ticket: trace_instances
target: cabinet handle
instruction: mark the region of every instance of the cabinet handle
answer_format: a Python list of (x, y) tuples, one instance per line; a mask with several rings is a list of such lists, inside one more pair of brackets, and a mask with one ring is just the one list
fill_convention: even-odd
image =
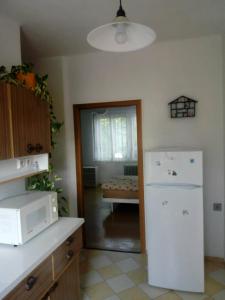
[(69, 261), (74, 255), (74, 254), (73, 250), (69, 250), (66, 255), (66, 257)]
[(28, 153), (32, 153), (35, 149), (35, 148), (32, 144), (28, 144), (27, 147), (27, 151)]
[(40, 299), (42, 300), (48, 300), (49, 298), (50, 296), (51, 298), (51, 293), (53, 293), (58, 286), (58, 282), (55, 282), (51, 288), (49, 290), (44, 296), (44, 297)]
[(58, 282), (55, 282), (54, 284), (50, 289), (48, 293), (50, 294), (55, 291), (55, 290), (58, 286)]
[(35, 284), (37, 280), (37, 277), (31, 276), (27, 279), (27, 281), (25, 287), (27, 291), (31, 290)]
[(74, 240), (74, 237), (70, 236), (72, 237), (69, 237), (66, 241), (66, 245), (68, 246), (72, 244)]
[(43, 300), (48, 300), (50, 295), (50, 293), (48, 292), (40, 299)]
[(36, 145), (35, 149), (37, 153), (39, 153), (43, 150), (43, 146), (40, 144), (36, 144)]

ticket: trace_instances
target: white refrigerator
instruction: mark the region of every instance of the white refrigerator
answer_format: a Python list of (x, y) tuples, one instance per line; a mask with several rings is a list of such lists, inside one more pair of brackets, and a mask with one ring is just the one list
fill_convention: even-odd
[(150, 285), (165, 288), (185, 291), (200, 292), (204, 292), (204, 250), (203, 227), (203, 178), (202, 151), (186, 151), (163, 150), (157, 151), (146, 152), (144, 165), (145, 173), (145, 202), (146, 244), (148, 259), (148, 281)]

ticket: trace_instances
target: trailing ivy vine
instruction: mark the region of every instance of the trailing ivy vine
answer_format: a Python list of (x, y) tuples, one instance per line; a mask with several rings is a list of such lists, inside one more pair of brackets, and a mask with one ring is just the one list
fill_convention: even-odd
[[(62, 127), (64, 123), (58, 121), (55, 115), (53, 107), (53, 99), (48, 89), (48, 75), (42, 76), (38, 74), (35, 74), (35, 86), (31, 89), (34, 94), (39, 97), (44, 101), (46, 101), (49, 105), (50, 120), (51, 134), (51, 147), (53, 151), (56, 144), (55, 138), (58, 133)], [(62, 179), (55, 173), (53, 167), (51, 163), (49, 163), (49, 170), (43, 173), (30, 177), (27, 181), (27, 190), (52, 191), (56, 191), (59, 195), (62, 193), (62, 189), (57, 187), (57, 182)], [(4, 65), (0, 67), (0, 81), (8, 83), (27, 88), (26, 82), (18, 79), (18, 74), (21, 73), (23, 74), (34, 73), (33, 68), (34, 68), (33, 64), (24, 64), (16, 66), (12, 66), (9, 72)], [(66, 198), (61, 196), (58, 196), (59, 212), (59, 216), (65, 216), (69, 214), (68, 202)], [(51, 152), (50, 154), (50, 160), (51, 158)]]

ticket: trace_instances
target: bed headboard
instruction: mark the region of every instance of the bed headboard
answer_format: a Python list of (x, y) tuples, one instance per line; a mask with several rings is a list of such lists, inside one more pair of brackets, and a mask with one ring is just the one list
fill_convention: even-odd
[(136, 165), (124, 165), (124, 175), (127, 176), (137, 176), (138, 174), (138, 166)]

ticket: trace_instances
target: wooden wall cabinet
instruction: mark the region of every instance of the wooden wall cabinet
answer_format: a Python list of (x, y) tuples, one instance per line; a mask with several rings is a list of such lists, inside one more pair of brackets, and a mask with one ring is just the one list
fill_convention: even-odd
[(4, 83), (0, 83), (0, 160), (23, 156), (45, 153), (49, 153), (51, 148), (50, 116), (48, 104), (35, 95), (28, 89)]
[(28, 299), (37, 300), (79, 300), (80, 298), (79, 262), (79, 256), (82, 245), (82, 228), (79, 228), (63, 243), (43, 262), (21, 282), (19, 283), (17, 287), (6, 296), (3, 300), (24, 300)]
[(0, 87), (0, 159), (7, 159), (12, 157), (12, 147), (10, 135), (10, 123), (9, 104), (9, 99), (7, 95), (8, 93), (8, 89), (6, 84), (1, 84)]

